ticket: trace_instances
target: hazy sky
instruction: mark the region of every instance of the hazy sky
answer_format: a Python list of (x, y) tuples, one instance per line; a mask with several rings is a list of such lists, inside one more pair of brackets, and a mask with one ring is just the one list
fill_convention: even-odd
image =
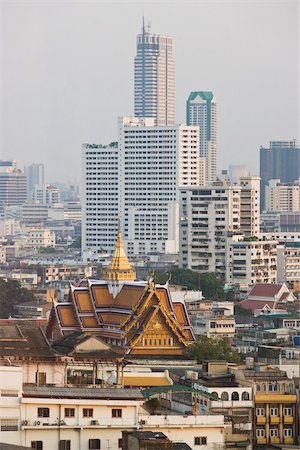
[(25, 165), (35, 162), (44, 162), (48, 180), (71, 181), (80, 179), (81, 143), (108, 143), (117, 139), (117, 116), (133, 114), (133, 64), (136, 47), (136, 35), (140, 31), (143, 13), (151, 23), (153, 32), (173, 36), (176, 68), (176, 110), (178, 122), (185, 122), (185, 103), (190, 90), (213, 90), (218, 102), (218, 170), (232, 164), (248, 164), (253, 173), (258, 173), (259, 146), (268, 144), (269, 140), (297, 138), (298, 62), (297, 42), (298, 20), (297, 1), (233, 2), (145, 2), (58, 1), (4, 1), (0, 3), (1, 43), (0, 103), (1, 125), (0, 158), (15, 158)]

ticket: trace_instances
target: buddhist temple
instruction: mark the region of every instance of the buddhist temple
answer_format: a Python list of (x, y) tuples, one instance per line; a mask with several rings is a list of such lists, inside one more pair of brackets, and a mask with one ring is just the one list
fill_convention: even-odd
[(119, 231), (115, 251), (111, 262), (105, 272), (102, 280), (83, 279), (78, 286), (71, 285), (68, 301), (61, 303), (55, 303), (50, 315), (46, 335), (51, 340), (55, 340), (75, 331), (80, 331), (98, 336), (110, 345), (125, 348), (127, 354), (140, 355), (181, 355), (183, 351), (194, 339), (194, 334), (190, 324), (184, 301), (173, 302), (168, 284), (164, 285), (155, 285), (151, 277), (148, 281), (136, 281), (136, 274), (128, 259), (124, 249), (121, 232)]

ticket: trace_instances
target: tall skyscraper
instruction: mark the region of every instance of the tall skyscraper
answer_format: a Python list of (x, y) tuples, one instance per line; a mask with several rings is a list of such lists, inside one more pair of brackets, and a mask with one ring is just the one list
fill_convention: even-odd
[(172, 38), (151, 33), (150, 26), (146, 27), (143, 20), (142, 32), (137, 37), (137, 52), (134, 63), (134, 115), (137, 117), (145, 117), (154, 118), (156, 125), (161, 126), (172, 125), (175, 121), (175, 70), (172, 50), (173, 40)]
[(24, 169), (27, 179), (27, 198), (28, 200), (32, 200), (32, 195), (35, 185), (43, 185), (45, 181), (44, 178), (44, 165), (39, 163), (34, 163), (29, 166), (25, 167)]
[[(217, 163), (217, 106), (216, 101), (212, 92), (198, 91), (200, 92), (191, 92), (187, 101), (186, 114), (186, 123), (189, 125), (196, 125), (200, 127), (200, 156), (204, 162), (204, 183), (216, 181)], [(201, 179), (201, 185), (203, 182)]]
[(300, 149), (295, 140), (291, 141), (271, 141), (269, 148), (260, 147), (260, 166), (261, 188), (261, 209), (265, 211), (265, 191), (267, 183), (273, 179), (279, 179), (283, 183), (289, 183), (297, 181), (300, 177)]

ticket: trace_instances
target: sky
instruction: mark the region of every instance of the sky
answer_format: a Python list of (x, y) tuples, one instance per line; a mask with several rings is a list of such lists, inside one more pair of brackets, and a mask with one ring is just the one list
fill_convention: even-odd
[(300, 17), (297, 1), (193, 1), (138, 2), (66, 1), (28, 1), (0, 0), (0, 159), (19, 159), (21, 166), (37, 162), (45, 163), (47, 181), (80, 182), (81, 143), (107, 143), (117, 140), (117, 117), (124, 115), (133, 115), (133, 66), (136, 49), (136, 35), (140, 32), (143, 14), (155, 33), (172, 36), (174, 40), (174, 53), (176, 68), (176, 119), (178, 123), (185, 123), (185, 104), (190, 91), (210, 90), (214, 92), (218, 105), (218, 170), (227, 168), (229, 164), (247, 164), (254, 175), (259, 173), (259, 145), (267, 146), (270, 140), (290, 140), (298, 137), (299, 127), (299, 21)]

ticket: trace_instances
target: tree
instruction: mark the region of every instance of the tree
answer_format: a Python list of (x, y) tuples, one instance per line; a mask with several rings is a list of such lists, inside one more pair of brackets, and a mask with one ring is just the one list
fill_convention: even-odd
[(222, 282), (217, 277), (215, 273), (200, 273), (193, 271), (189, 269), (173, 268), (170, 274), (165, 272), (160, 272), (155, 275), (155, 282), (159, 284), (164, 284), (169, 279), (171, 274), (171, 283), (175, 285), (181, 285), (185, 286), (190, 290), (202, 290), (204, 297), (207, 298), (216, 300), (219, 299), (225, 299), (225, 296)]
[(161, 406), (161, 404), (158, 398), (154, 397), (154, 398), (148, 400), (145, 404), (148, 408), (152, 410), (152, 414), (154, 414), (157, 409)]
[(197, 363), (201, 363), (205, 360), (223, 360), (234, 363), (239, 363), (241, 360), (239, 353), (231, 347), (229, 343), (225, 339), (215, 338), (209, 338), (205, 336), (201, 336), (190, 348), (188, 351), (188, 355), (192, 358), (197, 360)]
[(32, 292), (27, 289), (22, 287), (18, 281), (9, 279), (7, 281), (0, 278), (0, 318), (7, 318), (14, 314), (16, 305), (23, 303), (30, 302), (36, 300), (36, 298)]

